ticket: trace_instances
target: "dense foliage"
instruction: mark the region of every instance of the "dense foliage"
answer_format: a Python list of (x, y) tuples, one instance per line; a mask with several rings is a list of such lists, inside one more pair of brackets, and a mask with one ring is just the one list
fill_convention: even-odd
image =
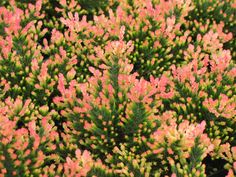
[(106, 177), (157, 177), (161, 176), (182, 177), (224, 176), (231, 177), (236, 176), (236, 39), (236, 0), (96, 0), (0, 0), (0, 176), (31, 176)]

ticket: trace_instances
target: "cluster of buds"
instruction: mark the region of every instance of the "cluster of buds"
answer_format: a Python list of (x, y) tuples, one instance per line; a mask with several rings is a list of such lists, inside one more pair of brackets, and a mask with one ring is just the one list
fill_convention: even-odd
[(206, 124), (204, 121), (199, 124), (191, 124), (186, 120), (179, 124), (176, 123), (178, 119), (176, 117), (176, 112), (167, 111), (157, 118), (161, 123), (160, 127), (151, 135), (152, 142), (148, 143), (150, 149), (147, 153), (150, 159), (151, 158), (155, 157), (156, 161), (162, 170), (164, 174), (165, 174), (170, 172), (169, 168), (171, 167), (173, 173), (180, 174), (184, 176), (191, 172), (193, 176), (198, 176), (205, 173), (202, 161), (206, 156), (208, 154), (213, 150), (214, 146), (206, 134), (204, 134), (204, 131)]
[(172, 74), (175, 84), (175, 93), (174, 99), (168, 100), (165, 101), (167, 107), (169, 107), (180, 115), (181, 115), (181, 119), (187, 119), (192, 122), (199, 122), (207, 119), (207, 125), (206, 130), (211, 138), (220, 138), (224, 143), (229, 142), (233, 142), (235, 133), (234, 129), (235, 121), (235, 111), (236, 107), (235, 102), (235, 68), (229, 51), (223, 51), (212, 55), (212, 59), (210, 60), (205, 56), (202, 61), (194, 60), (185, 66), (177, 68), (173, 66)]
[(62, 95), (54, 98), (54, 102), (60, 110), (60, 114), (67, 119), (63, 124), (64, 131), (62, 135), (64, 140), (63, 148), (68, 148), (68, 150), (72, 150), (76, 148), (86, 147), (96, 156), (105, 158), (105, 156), (113, 153), (113, 148), (121, 142), (126, 143), (129, 148), (134, 148), (137, 153), (142, 152), (147, 143), (149, 135), (156, 130), (158, 121), (155, 115), (162, 106), (161, 98), (172, 98), (174, 94), (172, 89), (166, 89), (174, 85), (165, 75), (158, 80), (151, 77), (149, 81), (137, 78), (137, 73), (131, 73), (133, 65), (128, 63), (127, 55), (132, 51), (132, 44), (123, 42), (124, 29), (121, 28), (119, 41), (114, 41), (108, 44), (105, 51), (101, 50), (96, 52), (100, 54), (101, 63), (99, 66), (100, 70), (90, 67), (89, 69), (93, 76), (88, 79), (87, 83), (79, 83), (75, 80), (68, 82), (62, 74), (59, 75), (59, 80), (58, 89)]
[[(29, 175), (33, 174), (38, 175), (43, 173), (43, 169), (49, 161), (60, 158), (50, 153), (55, 150), (56, 146), (56, 142), (58, 139), (58, 134), (56, 129), (51, 120), (51, 116), (49, 115), (43, 116), (39, 114), (38, 117), (35, 117), (35, 113), (32, 113), (33, 104), (28, 100), (23, 104), (21, 99), (17, 98), (16, 100), (12, 100), (8, 99), (1, 103), (0, 120), (1, 129), (0, 127), (0, 146), (1, 152), (0, 157), (1, 161), (0, 162), (1, 169), (0, 171), (1, 175), (14, 176), (25, 175)], [(24, 118), (29, 121), (26, 123), (22, 123)]]
[[(69, 58), (75, 56), (78, 58), (78, 64), (76, 68), (77, 76), (80, 80), (85, 80), (89, 75), (88, 66), (99, 66), (99, 61), (93, 61), (96, 57), (97, 49), (103, 48), (111, 41), (119, 39), (119, 30), (124, 24), (127, 28), (123, 38), (127, 42), (131, 40), (134, 45), (134, 51), (128, 56), (129, 62), (134, 64), (134, 68), (139, 74), (147, 79), (150, 75), (159, 76), (164, 72), (169, 69), (172, 64), (179, 65), (186, 63), (197, 57), (209, 56), (209, 53), (221, 51), (224, 48), (228, 48), (228, 43), (232, 43), (234, 34), (232, 30), (224, 30), (224, 23), (218, 23), (214, 22), (212, 26), (209, 20), (205, 25), (195, 20), (194, 24), (199, 28), (199, 31), (192, 27), (192, 21), (188, 20), (189, 13), (192, 14), (195, 8), (195, 3), (191, 1), (176, 1), (178, 0), (154, 2), (147, 0), (146, 2), (138, 1), (134, 3), (128, 3), (125, 1), (120, 1), (118, 7), (114, 10), (109, 10), (107, 14), (95, 15), (90, 22), (87, 16), (81, 16), (80, 10), (72, 10), (70, 9), (81, 8), (74, 1), (70, 4), (63, 1), (60, 2), (64, 8), (56, 10), (63, 13), (59, 24), (69, 29), (65, 31), (58, 29), (53, 29), (47, 54), (51, 54), (58, 51), (59, 46), (63, 46), (68, 53)], [(195, 56), (187, 54), (194, 49)], [(64, 10), (67, 6), (71, 11)]]
[(193, 0), (192, 3), (193, 1), (194, 8), (190, 11), (186, 17), (186, 21), (185, 25), (187, 29), (193, 31), (192, 36), (193, 37), (206, 32), (206, 31), (213, 30), (217, 32), (225, 44), (224, 43), (224, 48), (226, 49), (230, 49), (232, 52), (232, 56), (234, 57), (236, 56), (235, 49), (235, 34), (236, 36), (235, 29), (235, 24), (236, 26), (235, 18), (236, 6), (235, 1), (227, 0), (223, 1), (215, 0), (204, 1), (198, 0)]
[(22, 176), (20, 175), (48, 176), (52, 175), (57, 176), (64, 174), (68, 176), (80, 175), (85, 177), (92, 167), (96, 164), (93, 160), (89, 152), (85, 150), (82, 154), (79, 149), (75, 149), (75, 157), (71, 158), (67, 152), (65, 160), (61, 156), (62, 150), (58, 150), (60, 140), (57, 128), (53, 122), (53, 117), (57, 113), (54, 111), (48, 112), (48, 108), (44, 106), (37, 110), (33, 103), (28, 99), (24, 104), (20, 98), (13, 100), (7, 98), (4, 102), (0, 102), (1, 106), (0, 113), (0, 151), (1, 149), (0, 158), (0, 174), (4, 176)]

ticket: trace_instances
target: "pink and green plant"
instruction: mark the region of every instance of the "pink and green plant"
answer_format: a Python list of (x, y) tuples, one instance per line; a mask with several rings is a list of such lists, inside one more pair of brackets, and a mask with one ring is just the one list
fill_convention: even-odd
[[(7, 1), (1, 0), (0, 5), (0, 176), (22, 176), (57, 177), (61, 176), (78, 177), (118, 177), (122, 176), (133, 177), (150, 177), (169, 176), (173, 177), (200, 176), (226, 176), (231, 177), (236, 175), (236, 108), (235, 21), (236, 2), (232, 0), (135, 0), (84, 1), (80, 0), (39, 0), (25, 1), (13, 0)], [(220, 162), (221, 166), (215, 164)]]

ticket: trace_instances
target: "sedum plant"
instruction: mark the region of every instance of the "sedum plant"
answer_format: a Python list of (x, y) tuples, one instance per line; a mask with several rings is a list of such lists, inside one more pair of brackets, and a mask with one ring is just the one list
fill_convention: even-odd
[(174, 110), (180, 115), (184, 117), (193, 122), (198, 122), (203, 120), (207, 120), (207, 126), (206, 130), (211, 138), (220, 138), (224, 142), (234, 142), (234, 136), (235, 114), (236, 116), (235, 107), (235, 66), (233, 62), (229, 51), (222, 51), (214, 55), (210, 62), (208, 58), (204, 58), (201, 62), (196, 60), (181, 68), (176, 68), (174, 65), (172, 73), (175, 84), (176, 90), (176, 94), (174, 98), (170, 100), (166, 100), (166, 106), (172, 110)]
[[(214, 52), (221, 51), (224, 46), (233, 41), (233, 32), (224, 30), (224, 25), (216, 23), (212, 25), (208, 21), (206, 25), (196, 22), (197, 29), (192, 28), (187, 16), (195, 9), (194, 2), (190, 1), (172, 1), (162, 1), (158, 2), (146, 1), (141, 1), (131, 2), (121, 1), (115, 10), (109, 10), (108, 14), (94, 15), (92, 22), (84, 15), (81, 19), (78, 11), (72, 11), (68, 12), (62, 9), (57, 9), (62, 12), (63, 17), (59, 19), (61, 23), (68, 31), (64, 32), (59, 30), (55, 30), (52, 36), (57, 36), (62, 40), (58, 40), (56, 46), (64, 46), (73, 56), (76, 55), (79, 60), (79, 64), (76, 70), (79, 73), (82, 80), (89, 74), (88, 69), (89, 66), (98, 66), (100, 61), (94, 61), (97, 57), (97, 50), (106, 46), (108, 41), (113, 41), (118, 39), (120, 26), (126, 26), (126, 31), (124, 37), (125, 41), (133, 40), (134, 46), (134, 51), (128, 56), (129, 62), (134, 64), (134, 70), (147, 79), (152, 75), (160, 77), (163, 72), (169, 69), (172, 64), (179, 66), (187, 63), (193, 59), (185, 56), (188, 51), (193, 48), (199, 52), (201, 56), (207, 56)], [(81, 50), (75, 50), (75, 46)], [(54, 47), (55, 41), (51, 46)], [(202, 31), (197, 30), (199, 27)]]
[(224, 1), (212, 0), (208, 1), (204, 0), (193, 0), (193, 4), (195, 8), (190, 11), (188, 16), (186, 16), (186, 18), (188, 22), (186, 23), (186, 27), (191, 29), (194, 31), (193, 36), (194, 37), (195, 35), (195, 38), (198, 33), (204, 33), (204, 31), (207, 31), (213, 29), (213, 30), (218, 32), (220, 36), (226, 39), (230, 36), (226, 36), (224, 37), (223, 33), (227, 33), (231, 32), (232, 38), (232, 40), (227, 41), (224, 45), (225, 50), (226, 49), (230, 49), (232, 52), (233, 59), (235, 56), (235, 34), (236, 36), (235, 29), (235, 18), (236, 10), (235, 1), (228, 0)]
[[(59, 112), (65, 119), (63, 126), (65, 133), (62, 134), (64, 141), (63, 148), (67, 148), (70, 151), (76, 148), (85, 148), (90, 150), (94, 154), (94, 158), (100, 158), (109, 168), (113, 169), (113, 173), (127, 176), (159, 176), (162, 174), (168, 174), (168, 167), (170, 167), (168, 156), (162, 158), (161, 150), (159, 150), (163, 143), (163, 151), (167, 151), (171, 154), (175, 152), (169, 148), (172, 144), (164, 145), (165, 141), (164, 136), (161, 140), (154, 135), (160, 134), (162, 127), (168, 126), (163, 131), (163, 135), (167, 133), (169, 129), (173, 129), (178, 124), (169, 122), (165, 119), (169, 119), (172, 122), (176, 119), (170, 115), (162, 116), (163, 106), (162, 99), (170, 99), (174, 97), (174, 92), (171, 87), (174, 83), (165, 76), (158, 79), (151, 77), (149, 81), (137, 78), (137, 73), (131, 73), (133, 65), (129, 64), (126, 56), (132, 51), (132, 45), (123, 41), (124, 28), (120, 32), (120, 40), (111, 42), (101, 54), (102, 63), (99, 67), (101, 71), (93, 68), (89, 68), (93, 75), (89, 78), (87, 83), (78, 83), (74, 80), (68, 83), (62, 74), (59, 75), (59, 82), (58, 89), (62, 95), (54, 98), (54, 103), (58, 105), (58, 109), (63, 109)], [(205, 124), (200, 125), (195, 128), (192, 124), (190, 130), (183, 130), (183, 133), (193, 130), (197, 133), (193, 135), (186, 133), (187, 139), (178, 140), (181, 135), (176, 135), (177, 140), (173, 144), (173, 149), (179, 142), (188, 143), (188, 136), (192, 145), (188, 144), (188, 147), (184, 144), (180, 145), (179, 149), (183, 150), (183, 155), (176, 149), (176, 160), (184, 158), (189, 153), (194, 153), (184, 151), (184, 147), (195, 150), (204, 151), (203, 158), (207, 153), (208, 146), (212, 147), (210, 140), (206, 135), (202, 135)], [(203, 144), (198, 141), (198, 135), (201, 140), (205, 139)], [(186, 122), (181, 126), (188, 128)], [(158, 151), (161, 154), (153, 158)], [(177, 128), (176, 133), (182, 131)], [(192, 147), (196, 140), (196, 146)], [(131, 152), (126, 150), (132, 148)], [(203, 166), (201, 170), (204, 172)]]
[(3, 0), (0, 4), (0, 176), (83, 177), (157, 177), (214, 176), (218, 175), (231, 177), (236, 175), (235, 134), (236, 101), (235, 78), (236, 74), (235, 63), (235, 19), (235, 2), (214, 0), (144, 0), (94, 1), (72, 0), (37, 0), (33, 1)]
[[(89, 152), (86, 150), (82, 152), (78, 149), (75, 150), (75, 155), (71, 157), (69, 155), (64, 159), (62, 159), (58, 150), (58, 146), (60, 139), (57, 129), (52, 118), (55, 112), (46, 113), (45, 107), (40, 108), (39, 110), (35, 110), (33, 104), (28, 100), (24, 105), (19, 97), (15, 101), (8, 98), (3, 102), (1, 102), (0, 117), (0, 126), (1, 124), (0, 133), (0, 175), (5, 176), (63, 176), (61, 175), (70, 176), (78, 175), (82, 176), (86, 176), (91, 169), (96, 166), (101, 166), (100, 163), (94, 162)], [(24, 117), (28, 120), (27, 124), (22, 124), (22, 120)]]

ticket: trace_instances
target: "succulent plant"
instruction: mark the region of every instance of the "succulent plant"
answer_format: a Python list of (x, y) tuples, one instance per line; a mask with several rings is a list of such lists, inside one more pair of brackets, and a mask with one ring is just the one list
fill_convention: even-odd
[[(63, 0), (39, 0), (25, 1), (13, 0), (7, 1), (1, 0), (0, 5), (0, 176), (30, 176), (49, 177), (54, 176), (87, 177), (156, 177), (165, 176), (178, 177), (187, 176), (198, 177), (219, 175), (231, 177), (236, 175), (236, 130), (236, 78), (235, 55), (235, 2), (228, 0), (223, 1), (217, 0), (109, 0), (105, 1)], [(215, 165), (220, 161), (222, 165)]]

